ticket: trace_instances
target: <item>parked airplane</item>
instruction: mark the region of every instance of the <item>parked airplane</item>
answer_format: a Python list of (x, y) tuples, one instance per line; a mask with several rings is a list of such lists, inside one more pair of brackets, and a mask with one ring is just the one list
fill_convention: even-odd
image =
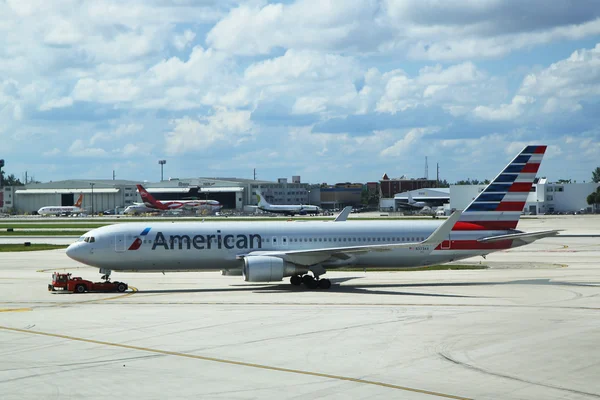
[(81, 208), (82, 203), (83, 199), (83, 194), (80, 194), (78, 199), (73, 206), (48, 206), (42, 207), (36, 212), (40, 215), (45, 216), (50, 215), (54, 215), (58, 216), (65, 215), (80, 214), (85, 212), (85, 210)]
[[(145, 206), (151, 209), (160, 210), (164, 211), (181, 209), (190, 210), (196, 210), (207, 211), (211, 213), (219, 211), (223, 206), (216, 200), (185, 200), (163, 201), (156, 200), (143, 186), (138, 184), (137, 187), (141, 197)], [(134, 204), (137, 206), (141, 204)]]
[(135, 204), (129, 206), (124, 209), (123, 214), (127, 215), (128, 214), (132, 214), (134, 215), (155, 212), (160, 212), (163, 210), (158, 210), (157, 208), (149, 207), (142, 203), (133, 203)]
[(268, 202), (259, 191), (256, 195), (258, 200), (258, 208), (261, 210), (273, 213), (280, 213), (286, 215), (293, 216), (297, 214), (317, 214), (321, 212), (321, 208), (315, 205), (273, 205)]
[(408, 196), (407, 202), (397, 202), (399, 208), (402, 208), (417, 211), (426, 208), (430, 208), (430, 205), (425, 202), (421, 201), (415, 201), (412, 196), (410, 191), (407, 192), (407, 198)]
[(199, 270), (242, 270), (245, 281), (253, 282), (280, 281), (287, 276), (294, 285), (304, 284), (308, 288), (330, 288), (330, 280), (320, 278), (329, 269), (348, 266), (404, 268), (439, 264), (525, 245), (539, 239), (556, 235), (559, 231), (551, 230), (527, 233), (515, 229), (547, 146), (527, 146), (470, 204), (463, 212), (457, 211), (444, 221), (368, 221), (337, 223), (320, 221), (242, 222), (123, 223), (94, 229), (69, 246), (66, 252), (70, 258), (98, 268), (107, 278), (111, 271), (160, 272)]

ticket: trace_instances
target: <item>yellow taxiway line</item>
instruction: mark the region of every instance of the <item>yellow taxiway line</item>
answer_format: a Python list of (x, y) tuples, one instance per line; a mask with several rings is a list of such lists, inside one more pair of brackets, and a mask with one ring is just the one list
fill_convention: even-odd
[(2, 330), (57, 338), (80, 342), (147, 352), (171, 356), (188, 358), (233, 365), (287, 373), (297, 374), (357, 383), (377, 386), (404, 391), (434, 396), (443, 398), (459, 400), (472, 400), (468, 398), (431, 391), (413, 388), (381, 382), (329, 374), (264, 365), (197, 355), (172, 351), (137, 346), (82, 338), (77, 337), (23, 329), (0, 326)]
[(31, 311), (34, 309), (30, 308), (8, 308), (6, 309), (0, 309), (0, 312), (24, 312)]

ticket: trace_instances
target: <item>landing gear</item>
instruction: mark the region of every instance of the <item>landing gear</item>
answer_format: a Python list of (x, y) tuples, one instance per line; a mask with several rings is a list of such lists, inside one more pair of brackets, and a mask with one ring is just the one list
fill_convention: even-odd
[(307, 274), (302, 276), (298, 275), (293, 275), (290, 279), (290, 283), (293, 285), (298, 286), (303, 283), (305, 287), (312, 290), (317, 288), (326, 289), (331, 289), (331, 281), (328, 279), (321, 279), (313, 277), (312, 275)]
[(331, 281), (328, 279), (321, 279), (317, 281), (318, 283), (318, 287), (322, 289), (330, 289), (331, 287)]
[(103, 274), (101, 278), (103, 280), (108, 281), (110, 280), (110, 276), (112, 271), (108, 269), (100, 269), (99, 272)]

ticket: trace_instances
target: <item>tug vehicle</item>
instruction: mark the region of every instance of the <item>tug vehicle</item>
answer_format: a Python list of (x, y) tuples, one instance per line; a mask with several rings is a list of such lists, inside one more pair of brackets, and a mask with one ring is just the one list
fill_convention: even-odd
[(52, 283), (48, 285), (48, 291), (64, 291), (76, 293), (93, 292), (124, 292), (128, 289), (128, 285), (126, 283), (115, 281), (114, 283), (107, 280), (100, 282), (94, 282), (77, 277), (73, 277), (71, 273), (62, 273), (54, 272), (52, 275)]

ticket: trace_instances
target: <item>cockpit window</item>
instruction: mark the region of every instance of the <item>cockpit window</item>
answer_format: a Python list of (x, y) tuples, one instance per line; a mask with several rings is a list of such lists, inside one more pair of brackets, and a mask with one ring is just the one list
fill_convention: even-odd
[(84, 241), (87, 243), (93, 243), (95, 242), (95, 238), (93, 237), (85, 237)]

